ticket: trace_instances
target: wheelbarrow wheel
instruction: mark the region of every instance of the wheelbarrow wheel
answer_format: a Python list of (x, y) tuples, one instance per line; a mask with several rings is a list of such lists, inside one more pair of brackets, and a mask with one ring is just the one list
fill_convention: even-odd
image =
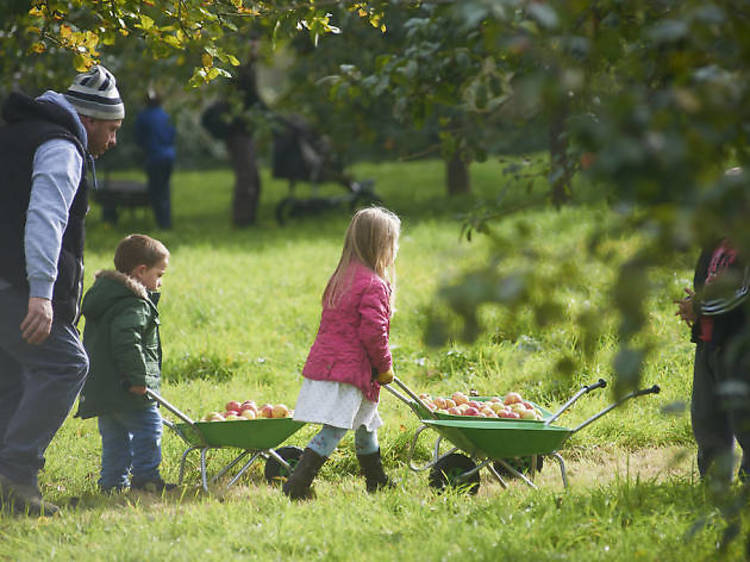
[(293, 446), (286, 446), (275, 450), (276, 453), (290, 465), (290, 471), (273, 457), (268, 458), (265, 465), (264, 474), (266, 481), (271, 484), (279, 484), (286, 480), (294, 469), (303, 452), (301, 448)]
[(297, 214), (297, 200), (293, 197), (286, 197), (279, 202), (276, 207), (275, 212), (277, 223), (281, 226), (285, 225), (288, 220)]
[(480, 484), (480, 478), (478, 470), (469, 476), (463, 476), (467, 473), (475, 469), (476, 465), (470, 458), (465, 455), (457, 453), (452, 453), (442, 458), (436, 462), (430, 470), (429, 485), (439, 491), (449, 487), (465, 490), (473, 495), (477, 494)]
[[(530, 473), (532, 465), (532, 457), (517, 457), (503, 460), (516, 470), (524, 475)], [(510, 472), (499, 462), (494, 462), (493, 467), (501, 477), (514, 478), (517, 476)], [(542, 455), (537, 455), (536, 472), (541, 472), (544, 463)]]

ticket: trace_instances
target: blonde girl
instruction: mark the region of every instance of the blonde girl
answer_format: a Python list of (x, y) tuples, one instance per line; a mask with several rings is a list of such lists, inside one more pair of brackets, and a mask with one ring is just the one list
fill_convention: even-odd
[(343, 251), (337, 267), (328, 282), (322, 296), (322, 312), (319, 329), (302, 372), (304, 380), (296, 406), (294, 418), (300, 421), (321, 424), (322, 428), (310, 441), (293, 472), (283, 487), (283, 492), (293, 500), (311, 497), (310, 486), (321, 467), (348, 430), (354, 430), (357, 457), (366, 479), (366, 490), (371, 492), (394, 485), (383, 471), (376, 429), (383, 424), (377, 409), (380, 386), (393, 380), (392, 359), (388, 341), (395, 286), (394, 264), (398, 249), (401, 220), (393, 213), (378, 206), (359, 210), (354, 216), (346, 232)]

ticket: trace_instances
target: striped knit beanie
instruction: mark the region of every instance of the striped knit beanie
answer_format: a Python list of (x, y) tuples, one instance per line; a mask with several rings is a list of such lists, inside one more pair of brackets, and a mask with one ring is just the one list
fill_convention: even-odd
[(64, 94), (66, 98), (74, 107), (79, 114), (102, 120), (119, 120), (125, 117), (125, 109), (116, 85), (116, 79), (108, 70), (99, 64), (91, 68), (88, 72), (77, 75), (68, 89)]

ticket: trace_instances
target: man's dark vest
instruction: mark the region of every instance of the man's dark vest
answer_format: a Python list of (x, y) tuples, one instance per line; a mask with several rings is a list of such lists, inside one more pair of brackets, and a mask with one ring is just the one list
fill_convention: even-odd
[(88, 209), (88, 186), (86, 180), (86, 153), (83, 142), (79, 136), (74, 116), (63, 108), (51, 102), (37, 101), (22, 94), (12, 92), (2, 107), (2, 116), (5, 123), (0, 129), (0, 278), (28, 292), (24, 246), (24, 231), (31, 190), (33, 158), (37, 148), (44, 142), (56, 138), (69, 140), (74, 143), (84, 160), (80, 183), (68, 214), (67, 225), (62, 238), (62, 245), (58, 260), (58, 270), (52, 300), (56, 319), (77, 323), (79, 313), (83, 278), (84, 220)]

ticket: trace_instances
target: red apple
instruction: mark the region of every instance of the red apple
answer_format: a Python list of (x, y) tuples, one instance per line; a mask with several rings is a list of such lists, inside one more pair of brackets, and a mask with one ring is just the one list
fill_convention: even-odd
[(507, 394), (506, 395), (504, 399), (504, 404), (508, 405), (522, 402), (523, 400), (520, 394), (516, 392), (511, 392)]
[(482, 405), (478, 402), (474, 400), (469, 400), (467, 403), (468, 405), (477, 409), (481, 409)]
[(445, 399), (445, 408), (448, 409), (449, 409), (458, 405), (456, 403), (454, 400), (450, 399)]
[(281, 418), (289, 416), (289, 410), (287, 406), (283, 404), (278, 404), (272, 407), (272, 413), (271, 417), (276, 418)]
[(461, 411), (458, 407), (454, 406), (449, 408), (448, 408), (447, 412), (452, 415), (462, 415)]
[(457, 405), (466, 404), (469, 400), (467, 396), (461, 392), (458, 391), (453, 393), (451, 397), (456, 404)]
[(274, 417), (273, 416), (273, 405), (271, 404), (265, 403), (267, 404), (262, 405), (259, 411), (261, 417), (270, 418)]
[(227, 403), (225, 407), (226, 411), (231, 411), (240, 412), (241, 410), (241, 405), (238, 401), (232, 400)]
[(500, 418), (513, 419), (519, 419), (520, 417), (518, 413), (508, 410), (504, 410), (500, 412), (499, 411), (498, 415)]
[(240, 406), (240, 411), (243, 411), (249, 409), (253, 409), (257, 411), (257, 406), (255, 402), (251, 400), (245, 400)]
[(257, 415), (255, 409), (248, 408), (243, 410), (242, 410), (239, 415), (244, 418), (246, 419), (250, 419), (251, 420), (256, 419)]
[(445, 399), (441, 397), (435, 397), (433, 401), (434, 405), (439, 409), (441, 409), (445, 408)]
[(521, 419), (536, 419), (536, 414), (533, 410), (527, 409), (524, 410), (518, 413)]
[(469, 407), (465, 409), (463, 415), (470, 416), (478, 416), (481, 412), (476, 408), (469, 406)]
[(510, 404), (509, 408), (513, 411), (520, 414), (520, 412), (528, 410), (523, 405), (521, 402), (516, 402), (511, 404)]

